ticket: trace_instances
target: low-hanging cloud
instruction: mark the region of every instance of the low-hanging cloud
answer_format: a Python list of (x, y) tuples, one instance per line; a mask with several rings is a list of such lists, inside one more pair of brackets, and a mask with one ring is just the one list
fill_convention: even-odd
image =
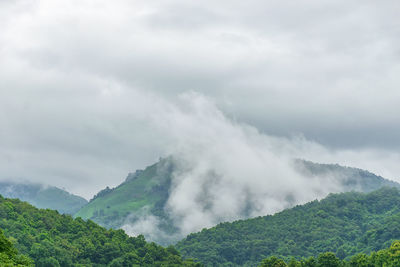
[[(301, 8), (292, 1), (204, 1), (200, 3), (177, 0), (154, 1), (60, 0), (18, 0), (0, 2), (0, 163), (0, 179), (22, 178), (62, 187), (89, 199), (103, 187), (119, 185), (128, 172), (153, 163), (159, 156), (173, 153), (181, 157), (198, 148), (203, 157), (220, 158), (215, 151), (224, 149), (236, 156), (241, 151), (251, 159), (255, 174), (262, 171), (261, 160), (254, 160), (256, 154), (275, 162), (293, 154), (318, 162), (337, 163), (365, 168), (391, 179), (399, 177), (399, 113), (399, 26), (397, 1), (327, 1), (307, 0)], [(232, 158), (221, 162), (212, 175), (223, 176), (227, 163), (241, 165)], [(194, 164), (193, 172), (203, 175), (210, 164), (209, 160), (204, 163), (204, 170)], [(199, 91), (200, 95), (190, 94), (177, 101), (176, 96), (189, 90)], [(228, 137), (232, 133), (232, 141), (218, 142), (214, 134)], [(290, 175), (273, 169), (270, 174)], [(273, 156), (260, 151), (267, 147)], [(188, 167), (196, 159), (188, 158)], [(191, 136), (205, 136), (196, 140)], [(280, 138), (262, 133), (287, 137)], [(316, 140), (322, 145), (306, 140)], [(207, 96), (213, 101), (201, 99)]]
[[(178, 233), (170, 237), (160, 228), (162, 219), (147, 213), (122, 227), (129, 233), (134, 234), (144, 233), (150, 240), (161, 242), (173, 242), (192, 232), (198, 231), (205, 227), (210, 227), (221, 222), (271, 214), (297, 204), (324, 197), (330, 192), (340, 192), (344, 190), (343, 183), (348, 177), (332, 172), (319, 175), (308, 175), (300, 171), (296, 163), (295, 158), (308, 159), (319, 156), (324, 159), (334, 159), (334, 153), (321, 145), (306, 139), (302, 136), (296, 136), (285, 138), (262, 134), (254, 127), (233, 120), (225, 116), (212, 100), (196, 92), (190, 92), (181, 95), (176, 103), (163, 105), (164, 112), (157, 112), (150, 117), (156, 131), (163, 133), (165, 140), (169, 145), (165, 147), (165, 155), (170, 155), (174, 166), (172, 182), (165, 210), (178, 229)], [(346, 153), (336, 152), (342, 156)]]

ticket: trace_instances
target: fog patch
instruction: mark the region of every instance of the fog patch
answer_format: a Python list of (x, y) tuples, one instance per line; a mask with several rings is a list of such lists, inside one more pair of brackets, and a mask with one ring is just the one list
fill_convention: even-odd
[[(198, 93), (190, 92), (181, 95), (179, 101), (167, 107), (168, 112), (159, 113), (152, 120), (158, 131), (163, 132), (169, 144), (165, 151), (174, 167), (169, 195), (164, 210), (177, 230), (174, 237), (181, 237), (206, 227), (211, 227), (221, 222), (230, 221), (275, 213), (289, 207), (323, 197), (332, 192), (339, 192), (343, 190), (342, 181), (330, 172), (317, 175), (310, 175), (300, 169), (296, 158), (302, 158), (303, 152), (311, 150), (328, 152), (323, 147), (300, 136), (289, 138), (276, 137), (261, 133), (254, 127), (238, 122), (226, 117), (212, 100)], [(132, 224), (123, 226), (130, 233), (142, 233), (149, 239), (162, 243), (167, 235), (162, 229), (160, 219), (148, 213), (139, 218)]]
[(182, 237), (181, 233), (172, 234), (167, 232), (163, 226), (165, 223), (165, 218), (161, 218), (157, 216), (152, 215), (149, 211), (149, 207), (144, 207), (137, 213), (133, 213), (128, 216), (123, 224), (121, 228), (129, 235), (134, 236), (142, 235), (145, 236), (146, 240), (155, 241), (160, 244), (164, 245), (172, 243), (179, 241)]

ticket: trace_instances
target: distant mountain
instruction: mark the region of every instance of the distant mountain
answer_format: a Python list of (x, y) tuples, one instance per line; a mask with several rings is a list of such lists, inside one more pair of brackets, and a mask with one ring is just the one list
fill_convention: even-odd
[(308, 177), (322, 176), (327, 177), (333, 179), (339, 180), (344, 192), (353, 191), (366, 192), (370, 192), (378, 189), (382, 187), (395, 187), (400, 188), (400, 184), (396, 182), (392, 181), (376, 175), (368, 171), (364, 170), (358, 168), (346, 167), (336, 164), (323, 164), (302, 160), (295, 160), (294, 163), (295, 169), (299, 172)]
[[(84, 219), (90, 219), (106, 227), (119, 228), (125, 225), (134, 223), (148, 216), (156, 216), (158, 225), (164, 234), (153, 237), (147, 236), (145, 237), (162, 244), (170, 244), (179, 240), (183, 236), (172, 236), (178, 232), (173, 222), (174, 221), (165, 210), (171, 187), (175, 165), (171, 158), (165, 158), (143, 170), (139, 170), (134, 173), (129, 174), (125, 181), (117, 187), (112, 189), (108, 188), (101, 191), (85, 206), (75, 214), (75, 217), (81, 217)], [(310, 178), (318, 175), (337, 180), (343, 191), (353, 191), (369, 192), (385, 186), (400, 188), (400, 184), (388, 180), (364, 170), (328, 164), (319, 164), (301, 160), (295, 160), (294, 164), (297, 171)], [(293, 203), (293, 206), (299, 203)], [(242, 218), (248, 218), (247, 215)]]
[[(314, 256), (327, 251), (335, 252), (339, 258), (344, 259), (361, 252), (367, 253), (389, 247), (393, 240), (400, 239), (400, 191), (396, 188), (383, 188), (370, 193), (349, 192), (338, 194), (332, 194), (320, 201), (313, 201), (307, 204), (288, 209), (273, 215), (221, 224), (209, 229), (203, 229), (200, 233), (190, 234), (175, 246), (185, 256), (198, 259), (207, 266), (257, 266), (261, 259), (271, 256), (280, 257), (288, 261), (292, 257), (300, 258)], [(355, 266), (368, 266), (366, 265), (351, 265)]]
[(87, 200), (79, 196), (73, 195), (62, 189), (52, 186), (47, 186), (40, 184), (30, 183), (26, 183), (8, 182), (2, 181), (0, 184), (0, 193), (3, 197), (12, 198), (17, 198), (21, 200), (26, 201), (35, 206), (39, 208), (45, 208), (57, 210), (61, 213), (71, 214), (72, 215), (85, 205), (87, 204)]

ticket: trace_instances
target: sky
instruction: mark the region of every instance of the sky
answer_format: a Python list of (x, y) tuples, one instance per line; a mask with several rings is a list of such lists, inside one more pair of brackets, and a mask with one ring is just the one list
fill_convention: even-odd
[[(220, 135), (221, 122), (251, 133), (252, 138), (239, 139), (253, 142), (274, 139), (273, 145), (284, 147), (287, 154), (319, 162), (336, 163), (363, 168), (393, 180), (400, 181), (400, 124), (400, 91), (398, 87), (400, 80), (400, 22), (397, 18), (400, 8), (398, 1), (354, 1), (350, 0), (322, 1), (313, 0), (297, 1), (235, 1), (192, 1), (170, 0), (157, 1), (99, 0), (2, 0), (0, 8), (0, 179), (21, 179), (55, 185), (88, 198), (106, 186), (116, 186), (131, 172), (151, 164), (184, 146), (187, 151), (202, 151), (211, 143), (192, 140), (208, 140), (211, 134), (234, 140), (235, 129)], [(221, 155), (229, 152), (220, 150)], [(243, 165), (251, 163), (240, 161)]]

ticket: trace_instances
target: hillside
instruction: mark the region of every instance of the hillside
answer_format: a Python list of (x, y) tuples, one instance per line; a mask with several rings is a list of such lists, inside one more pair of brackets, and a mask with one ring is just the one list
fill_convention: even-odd
[(386, 179), (380, 176), (374, 174), (368, 171), (357, 168), (347, 167), (336, 164), (323, 164), (302, 160), (295, 160), (294, 163), (296, 169), (301, 173), (306, 176), (311, 177), (319, 176), (332, 177), (340, 181), (344, 192), (353, 191), (366, 192), (370, 192), (378, 189), (382, 187), (395, 187), (400, 188), (400, 184), (396, 182)]
[(200, 260), (208, 266), (218, 265), (237, 266), (255, 266), (264, 258), (271, 256), (277, 256), (287, 260), (293, 256), (297, 258), (315, 256), (323, 252), (330, 251), (335, 252), (341, 260), (361, 252), (367, 253), (388, 247), (396, 239), (400, 239), (400, 191), (396, 188), (384, 188), (370, 193), (362, 193), (352, 192), (337, 194), (332, 194), (320, 201), (315, 201), (280, 212), (274, 215), (220, 224), (210, 229), (204, 229), (198, 233), (191, 234), (177, 244), (178, 250), (185, 256), (192, 257)]
[(125, 222), (128, 216), (144, 212), (148, 212), (160, 216), (164, 216), (163, 212), (163, 208), (168, 198), (168, 191), (170, 186), (172, 170), (172, 165), (166, 158), (150, 166), (143, 170), (139, 170), (134, 173), (129, 174), (125, 181), (117, 187), (112, 189), (107, 188), (101, 191), (85, 206), (75, 214), (75, 217), (80, 217), (84, 219), (90, 219), (106, 227), (118, 228)]
[(2, 181), (0, 184), (0, 194), (5, 197), (10, 198), (17, 198), (21, 200), (26, 201), (39, 208), (47, 208), (56, 210), (61, 213), (72, 214), (76, 213), (82, 207), (87, 204), (87, 200), (81, 197), (72, 194), (62, 189), (56, 187), (50, 186), (46, 186), (41, 184), (27, 183), (28, 182), (22, 183), (10, 182)]
[[(75, 217), (80, 217), (84, 219), (90, 219), (106, 227), (119, 228), (127, 224), (132, 224), (141, 219), (149, 215), (156, 217), (162, 234), (157, 233), (145, 237), (162, 244), (171, 244), (185, 236), (181, 235), (172, 236), (178, 232), (173, 222), (175, 218), (171, 218), (165, 208), (171, 189), (171, 182), (173, 178), (174, 164), (172, 158), (166, 158), (148, 167), (144, 170), (140, 170), (128, 175), (125, 181), (117, 187), (112, 189), (107, 188), (98, 193), (88, 204), (75, 214)], [(398, 183), (392, 182), (381, 177), (360, 169), (345, 167), (329, 164), (319, 164), (301, 160), (294, 161), (295, 169), (306, 177), (310, 177), (310, 184), (313, 177), (318, 176), (326, 177), (330, 179), (335, 179), (337, 183), (341, 185), (342, 191), (353, 191), (369, 192), (385, 186), (389, 186), (400, 187)], [(247, 218), (250, 216), (240, 216), (237, 218)], [(292, 203), (293, 206), (300, 203)]]
[[(25, 202), (15, 199), (6, 199), (0, 196), (0, 229), (4, 230), (4, 235), (13, 243), (20, 253), (28, 256), (34, 260), (36, 266), (61, 266), (65, 267), (74, 266), (168, 266), (196, 266), (192, 261), (183, 261), (178, 252), (172, 247), (164, 248), (154, 243), (147, 243), (143, 236), (130, 237), (121, 230), (108, 230), (90, 221), (85, 222), (81, 219), (74, 219), (68, 215), (60, 215), (57, 211), (38, 209)], [(10, 257), (17, 254), (13, 252)]]

